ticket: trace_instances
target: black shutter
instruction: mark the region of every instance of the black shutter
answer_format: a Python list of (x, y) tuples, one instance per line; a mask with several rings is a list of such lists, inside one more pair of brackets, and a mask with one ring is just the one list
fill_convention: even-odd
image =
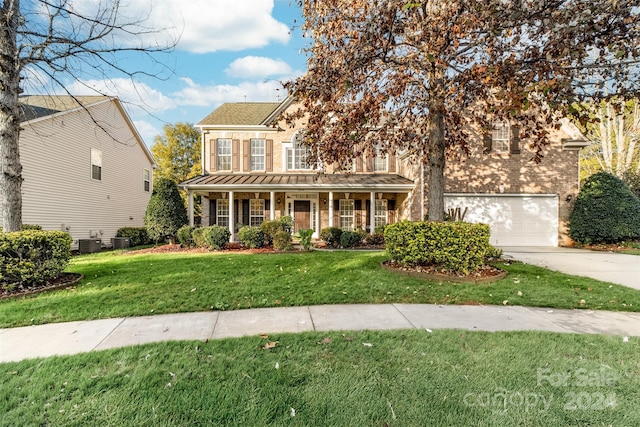
[(492, 136), (490, 132), (489, 132), (484, 135), (483, 143), (484, 147), (483, 152), (484, 154), (488, 154), (491, 153), (492, 147)]
[(510, 143), (510, 153), (513, 154), (520, 154), (520, 127), (518, 126), (513, 126), (512, 129), (512, 137)]
[(365, 214), (366, 218), (365, 219), (365, 223), (366, 225), (365, 230), (369, 232), (371, 229), (370, 219), (371, 215), (371, 202), (368, 198), (365, 202)]
[(233, 225), (235, 231), (235, 226), (239, 221), (239, 201), (240, 200), (236, 199), (234, 201), (234, 218), (231, 218), (232, 222), (231, 224)]
[(217, 210), (216, 199), (210, 199), (209, 210), (209, 225), (213, 225), (217, 224)]
[(249, 225), (250, 223), (250, 202), (248, 199), (244, 199), (243, 201), (242, 199), (242, 221), (241, 221), (243, 225)]
[(334, 200), (334, 227), (339, 227), (340, 225), (339, 200), (335, 199), (337, 200)]

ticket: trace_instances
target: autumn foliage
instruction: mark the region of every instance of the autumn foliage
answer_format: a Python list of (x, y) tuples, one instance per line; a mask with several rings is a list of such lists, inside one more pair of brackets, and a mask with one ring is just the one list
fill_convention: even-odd
[(400, 152), (426, 164), (429, 180), (429, 211), (431, 219), (443, 220), (444, 167), (446, 159), (465, 154), (473, 142), (482, 140), (481, 134), (490, 131), (497, 120), (519, 124), (521, 138), (533, 149), (532, 161), (540, 161), (549, 142), (549, 133), (578, 101), (632, 95), (639, 91), (640, 27), (639, 10), (635, 1), (583, 0), (531, 1), (459, 0), (455, 1), (359, 0), (299, 0), (305, 19), (302, 30), (310, 39), (308, 73), (284, 85), (298, 101), (300, 108), (286, 117), (289, 121), (304, 120), (306, 124), (305, 140), (316, 159), (349, 171), (355, 157), (367, 152)]

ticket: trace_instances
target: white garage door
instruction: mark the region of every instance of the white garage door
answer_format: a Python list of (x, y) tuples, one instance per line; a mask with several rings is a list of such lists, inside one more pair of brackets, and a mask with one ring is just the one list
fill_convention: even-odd
[(491, 229), (491, 244), (498, 246), (558, 246), (558, 195), (526, 195), (504, 194), (481, 195), (445, 194), (445, 210), (460, 208), (461, 214), (466, 208), (465, 221), (476, 223), (480, 222), (489, 224)]

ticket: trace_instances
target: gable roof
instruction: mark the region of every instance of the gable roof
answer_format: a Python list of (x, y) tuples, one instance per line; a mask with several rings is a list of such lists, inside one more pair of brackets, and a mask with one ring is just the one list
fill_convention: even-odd
[(20, 107), (23, 115), (20, 121), (27, 121), (83, 107), (85, 108), (91, 105), (111, 99), (110, 97), (102, 96), (80, 96), (74, 97), (68, 96), (46, 95), (26, 95), (19, 97)]
[(152, 154), (141, 137), (119, 99), (115, 97), (103, 96), (76, 96), (40, 95), (27, 95), (19, 97), (20, 108), (22, 113), (21, 122), (25, 122), (59, 114), (69, 114), (75, 111), (82, 110), (86, 110), (90, 107), (105, 102), (113, 102), (127, 124), (138, 144), (149, 160), (153, 168), (157, 168), (157, 164)]
[(282, 102), (275, 103), (269, 102), (245, 102), (241, 103), (224, 103), (219, 107), (199, 122), (196, 126), (255, 126), (268, 125), (267, 120), (271, 117), (273, 112), (281, 106)]

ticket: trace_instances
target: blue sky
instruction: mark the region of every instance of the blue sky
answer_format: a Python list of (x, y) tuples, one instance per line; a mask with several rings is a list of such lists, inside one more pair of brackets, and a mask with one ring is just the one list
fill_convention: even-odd
[[(294, 25), (300, 25), (302, 20), (300, 9), (296, 3), (285, 0), (130, 0), (124, 12), (129, 16), (136, 16), (150, 11), (149, 22), (156, 27), (171, 28), (182, 33), (179, 43), (173, 53), (157, 57), (175, 71), (167, 80), (144, 78), (134, 86), (131, 81), (114, 76), (109, 80), (98, 74), (92, 75), (91, 70), (82, 75), (83, 82), (67, 82), (66, 87), (76, 95), (91, 95), (89, 88), (94, 87), (105, 93), (118, 96), (128, 105), (129, 114), (147, 145), (152, 146), (154, 136), (160, 134), (164, 123), (186, 122), (197, 123), (223, 102), (270, 101), (282, 100), (286, 95), (281, 88), (280, 82), (302, 74), (306, 67), (306, 58), (300, 50), (309, 42), (303, 39), (299, 28), (290, 31)], [(130, 71), (150, 65), (142, 56), (129, 53), (121, 58), (122, 65)], [(89, 7), (93, 0), (76, 0), (76, 8)]]

